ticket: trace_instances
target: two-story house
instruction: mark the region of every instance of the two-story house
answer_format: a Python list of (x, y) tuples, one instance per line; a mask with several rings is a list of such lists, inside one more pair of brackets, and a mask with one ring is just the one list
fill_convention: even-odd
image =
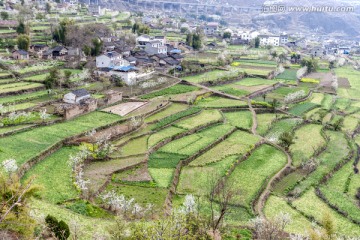
[(117, 66), (126, 66), (130, 65), (129, 62), (122, 58), (122, 57), (118, 52), (114, 51), (110, 52), (107, 52), (101, 55), (96, 57), (96, 67), (99, 68), (113, 68)]
[(214, 35), (218, 30), (219, 24), (216, 22), (211, 22), (207, 23), (204, 27), (204, 33), (207, 35)]
[(167, 46), (162, 43), (161, 41), (157, 40), (152, 40), (146, 44), (144, 49), (146, 53), (150, 55), (159, 54), (167, 54)]
[(260, 41), (260, 46), (279, 46), (280, 44), (280, 38), (279, 36), (267, 35), (260, 35), (258, 36)]

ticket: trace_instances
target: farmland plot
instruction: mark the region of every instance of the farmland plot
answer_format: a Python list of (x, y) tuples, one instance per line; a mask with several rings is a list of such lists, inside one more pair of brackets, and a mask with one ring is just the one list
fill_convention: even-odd
[(6, 137), (0, 139), (0, 146), (6, 146), (0, 154), (0, 162), (13, 157), (17, 162), (20, 165), (26, 162), (31, 158), (34, 157), (65, 138), (79, 134), (93, 129), (94, 128), (116, 122), (120, 120), (118, 116), (106, 113), (98, 112), (93, 112), (88, 114), (66, 122), (37, 128), (33, 129), (29, 131), (23, 132)]
[(201, 107), (210, 108), (218, 108), (237, 107), (247, 107), (248, 104), (244, 101), (241, 101), (232, 99), (217, 97), (213, 96), (211, 97), (205, 98), (197, 102), (196, 104)]
[(266, 138), (273, 142), (277, 142), (282, 133), (287, 132), (291, 132), (293, 128), (302, 122), (302, 120), (297, 118), (292, 118), (288, 119), (285, 119), (275, 122), (271, 127), (270, 131), (266, 134)]
[(357, 225), (351, 222), (347, 219), (334, 211), (325, 203), (318, 198), (315, 193), (313, 188), (311, 188), (303, 195), (298, 199), (293, 202), (293, 204), (298, 210), (303, 212), (309, 216), (313, 217), (316, 220), (320, 222), (325, 213), (329, 213), (332, 217), (336, 226), (336, 230), (341, 234), (348, 236), (360, 236), (360, 226)]
[[(256, 150), (255, 150), (251, 156), (246, 160), (238, 165), (235, 169), (230, 176), (227, 181), (233, 183), (236, 189), (240, 190), (241, 194), (233, 199), (232, 202), (233, 204), (245, 206), (247, 208), (251, 208), (251, 202), (255, 199), (257, 195), (260, 190), (269, 179), (285, 165), (287, 160), (285, 155), (281, 152), (273, 147), (268, 145), (263, 145)], [(264, 156), (268, 156), (265, 159)]]
[(191, 166), (204, 166), (211, 163), (220, 161), (226, 157), (234, 155), (239, 157), (247, 152), (253, 148), (256, 143), (260, 140), (259, 137), (253, 135), (246, 132), (240, 131), (236, 131), (226, 139), (208, 151), (197, 158), (188, 165)]
[(322, 147), (326, 143), (320, 132), (323, 127), (319, 125), (309, 124), (299, 128), (295, 132), (295, 143), (290, 146), (290, 151), (293, 156), (293, 165), (298, 166), (303, 162), (308, 160), (313, 154), (315, 149)]
[(182, 169), (179, 182), (177, 189), (177, 193), (182, 194), (206, 195), (214, 188), (213, 184), (217, 182), (220, 178), (220, 177), (224, 176), (226, 172), (230, 167), (237, 159), (237, 157), (233, 155), (234, 156), (229, 156), (224, 158), (220, 161), (208, 164), (209, 165), (196, 167), (192, 166), (188, 166)]
[(253, 123), (252, 122), (252, 115), (250, 111), (238, 111), (234, 112), (228, 112), (224, 113), (225, 117), (230, 124), (236, 127), (243, 129), (251, 129)]
[(349, 154), (350, 150), (348, 146), (347, 141), (343, 133), (339, 132), (330, 131), (326, 131), (326, 135), (330, 137), (330, 140), (327, 147), (325, 151), (316, 158), (317, 162), (317, 166), (315, 170), (308, 174), (304, 180), (299, 183), (296, 187), (298, 194), (303, 192), (312, 186), (317, 185), (322, 178), (329, 172), (333, 170), (336, 165), (344, 158)]
[(280, 213), (285, 213), (290, 214), (291, 218), (291, 222), (290, 223), (285, 229), (287, 231), (291, 233), (303, 234), (312, 228), (312, 224), (308, 219), (298, 212), (289, 206), (285, 200), (279, 197), (275, 196), (270, 196), (266, 203), (264, 210), (264, 212), (267, 218), (272, 219), (276, 218), (276, 216)]
[(47, 201), (54, 204), (78, 197), (79, 193), (75, 187), (73, 183), (71, 166), (68, 163), (70, 155), (75, 155), (79, 149), (74, 148), (70, 148), (64, 147), (37, 164), (25, 174), (24, 179), (27, 179), (31, 176), (36, 176), (34, 183), (40, 185), (44, 189), (40, 190), (40, 196)]

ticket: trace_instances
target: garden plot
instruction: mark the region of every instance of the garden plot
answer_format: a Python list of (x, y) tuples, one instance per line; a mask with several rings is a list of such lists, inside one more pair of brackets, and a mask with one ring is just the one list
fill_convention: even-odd
[(301, 193), (305, 191), (311, 187), (317, 185), (324, 176), (328, 173), (332, 171), (339, 162), (349, 154), (350, 150), (348, 146), (347, 140), (342, 132), (326, 131), (326, 135), (330, 137), (330, 140), (326, 149), (326, 150), (316, 157), (316, 168), (311, 172), (304, 170), (306, 169), (300, 169), (296, 171), (306, 177), (296, 185), (296, 192)]
[(145, 105), (149, 103), (147, 102), (125, 102), (127, 103), (123, 103), (113, 106), (103, 109), (102, 111), (115, 114), (122, 116), (125, 116), (131, 112), (132, 112), (139, 108), (144, 106)]
[(263, 79), (259, 78), (245, 78), (237, 82), (230, 84), (223, 85), (214, 87), (212, 87), (213, 89), (221, 91), (228, 94), (240, 97), (245, 96), (254, 92), (262, 90), (276, 83), (276, 81)]
[(145, 154), (148, 148), (147, 147), (148, 135), (145, 135), (145, 136), (134, 139), (130, 141), (126, 144), (122, 146), (120, 146), (122, 147), (111, 154), (111, 157), (116, 158), (121, 157), (125, 157), (134, 155)]
[(143, 163), (131, 169), (123, 171), (118, 173), (114, 173), (112, 176), (112, 181), (117, 183), (130, 184), (146, 183), (150, 183), (152, 180), (147, 167), (147, 164)]
[(179, 162), (187, 158), (191, 155), (196, 153), (207, 146), (215, 141), (219, 138), (223, 136), (231, 130), (231, 127), (224, 125), (218, 125), (216, 126), (210, 127), (202, 131), (192, 135), (187, 136), (169, 143), (155, 152), (151, 154), (148, 163), (149, 170), (150, 174), (158, 186), (164, 187), (168, 187), (172, 179), (173, 171)]
[(135, 157), (129, 157), (109, 160), (107, 161), (99, 161), (90, 163), (85, 165), (84, 172), (84, 177), (90, 180), (90, 189), (96, 191), (103, 185), (111, 174), (116, 171), (120, 171), (122, 169), (139, 164), (145, 160), (145, 156), (139, 156)]
[(351, 86), (351, 88), (338, 88), (338, 95), (340, 95), (340, 97), (356, 99), (360, 99), (360, 81), (358, 81), (358, 80), (360, 76), (360, 72), (356, 70), (349, 66), (344, 66), (346, 67), (337, 68), (334, 70), (337, 76), (341, 78), (347, 78)]
[(222, 70), (215, 70), (196, 75), (192, 76), (183, 77), (184, 80), (195, 83), (215, 82), (218, 82), (230, 80), (235, 78), (239, 76), (243, 71), (239, 69), (232, 68), (232, 69), (228, 71)]
[(282, 73), (276, 76), (276, 79), (281, 80), (289, 81), (290, 82), (294, 82), (294, 84), (297, 80), (297, 69), (284, 69), (286, 70)]
[(216, 126), (210, 127), (204, 130), (194, 134), (186, 136), (180, 139), (171, 142), (159, 149), (159, 152), (165, 153), (169, 153), (185, 155), (189, 156), (196, 153), (227, 133), (233, 128), (227, 125), (218, 125)]
[(209, 108), (218, 108), (237, 107), (245, 107), (249, 106), (247, 102), (233, 99), (224, 98), (215, 96), (211, 96), (211, 97), (204, 98), (196, 102), (196, 105), (200, 107)]
[(218, 162), (229, 156), (235, 156), (238, 158), (254, 148), (255, 144), (261, 139), (256, 136), (246, 132), (240, 131), (236, 131), (223, 141), (205, 153), (198, 157), (188, 165), (192, 167), (198, 166), (199, 167), (207, 165), (216, 162)]
[(44, 90), (42, 91), (38, 91), (29, 93), (10, 96), (0, 98), (0, 104), (2, 104), (6, 105), (15, 103), (20, 102), (27, 101), (35, 99), (48, 95), (48, 91)]
[(141, 99), (149, 99), (157, 97), (167, 97), (175, 95), (180, 94), (186, 93), (194, 91), (199, 90), (199, 88), (193, 86), (179, 84), (157, 91), (147, 94), (140, 96)]
[(151, 186), (144, 186), (128, 185), (122, 184), (112, 183), (108, 185), (105, 191), (109, 191), (114, 190), (117, 194), (122, 195), (128, 200), (133, 198), (135, 203), (139, 204), (144, 210), (149, 204), (153, 204), (154, 211), (153, 215), (158, 217), (162, 215), (164, 203), (167, 195), (167, 189), (163, 188), (159, 188)]
[[(61, 220), (68, 223), (72, 222), (76, 222), (79, 227), (79, 231), (83, 232), (83, 239), (91, 239), (95, 234), (99, 234), (102, 236), (109, 236), (110, 238), (108, 231), (108, 227), (113, 225), (114, 221), (112, 220), (97, 218), (91, 218), (74, 212), (61, 206), (60, 206), (46, 202), (46, 201), (33, 198), (29, 203), (30, 208), (33, 212), (34, 215), (39, 216), (46, 216), (49, 214), (55, 217), (60, 221)], [(69, 236), (72, 237), (72, 235)]]
[(283, 101), (285, 97), (289, 94), (301, 91), (303, 90), (307, 95), (309, 92), (309, 88), (306, 86), (302, 86), (298, 85), (300, 86), (285, 87), (281, 87), (276, 89), (269, 93), (267, 93), (267, 98), (274, 99), (276, 99), (280, 101)]
[(289, 113), (290, 113), (297, 116), (301, 116), (305, 113), (317, 107), (318, 107), (318, 105), (314, 103), (310, 102), (301, 102), (292, 107), (289, 111)]
[(348, 79), (344, 77), (339, 77), (338, 80), (338, 87), (341, 88), (351, 88), (351, 87), (350, 83)]
[(246, 111), (227, 112), (224, 113), (226, 120), (233, 126), (237, 127), (241, 129), (245, 129), (250, 130), (253, 124), (252, 113), (249, 111), (244, 110)]
[(169, 103), (167, 102), (169, 101), (162, 99), (153, 99), (153, 100), (142, 106), (143, 107), (138, 108), (131, 112), (127, 115), (128, 117), (144, 115), (151, 113), (154, 111), (159, 110), (159, 109)]
[(183, 132), (187, 130), (180, 128), (172, 126), (161, 130), (151, 135), (148, 139), (148, 147), (150, 148), (154, 146), (161, 141), (174, 136)]
[(188, 107), (188, 105), (182, 104), (172, 103), (170, 106), (163, 110), (153, 115), (146, 118), (145, 121), (147, 123), (156, 122), (160, 120), (165, 118), (182, 111), (186, 110)]
[(262, 145), (251, 154), (249, 158), (239, 164), (231, 174), (227, 181), (233, 184), (234, 188), (240, 191), (239, 197), (238, 195), (232, 200), (232, 204), (240, 205), (245, 207), (251, 210), (251, 204), (256, 198), (259, 192), (265, 185), (268, 180), (275, 174), (286, 164), (287, 160), (285, 154), (273, 147), (268, 145)]
[(281, 117), (283, 115), (279, 114), (276, 114), (267, 113), (263, 114), (257, 114), (257, 124), (258, 122), (257, 129), (257, 133), (261, 135), (265, 135), (268, 130), (269, 129), (270, 129), (272, 122), (276, 120), (276, 119)]
[(221, 114), (218, 110), (204, 110), (199, 114), (186, 119), (174, 124), (175, 127), (179, 127), (180, 128), (189, 130), (197, 127), (205, 125), (212, 122), (216, 122), (222, 120), (223, 118)]
[(179, 183), (177, 187), (177, 194), (192, 194), (200, 196), (201, 195), (207, 195), (214, 188), (214, 184), (217, 183), (220, 178), (225, 175), (225, 174), (232, 164), (236, 162), (237, 158), (236, 156), (228, 156), (218, 162), (211, 163), (205, 166), (198, 167), (188, 166), (183, 168), (181, 172)]
[(266, 135), (265, 137), (270, 141), (274, 142), (278, 142), (279, 138), (283, 132), (291, 132), (295, 126), (296, 127), (298, 124), (302, 123), (302, 119), (296, 118), (290, 118), (288, 119), (284, 119), (276, 122), (272, 125), (270, 130)]
[[(333, 190), (341, 193), (345, 194), (349, 201), (352, 202), (357, 200), (356, 197), (357, 192), (360, 185), (360, 175), (354, 173), (353, 162), (354, 161), (349, 161), (348, 163), (344, 165), (341, 169), (334, 174), (327, 183), (327, 186)], [(355, 212), (353, 213), (359, 214), (359, 211)]]
[(286, 213), (290, 215), (291, 217), (291, 222), (286, 226), (285, 230), (291, 233), (303, 234), (313, 227), (313, 223), (310, 221), (304, 216), (299, 212), (294, 209), (290, 206), (288, 204), (285, 200), (279, 197), (275, 196), (270, 196), (266, 203), (264, 210), (265, 216), (269, 219), (274, 219), (281, 213)]
[(19, 93), (19, 92), (28, 91), (33, 91), (37, 89), (44, 88), (44, 85), (39, 83), (20, 82), (16, 82), (18, 83), (13, 83), (0, 85), (0, 93), (1, 95)]
[(72, 120), (61, 123), (40, 127), (6, 137), (0, 138), (0, 146), (6, 146), (0, 153), (0, 162), (1, 162), (7, 159), (15, 159), (20, 166), (25, 163), (30, 159), (38, 155), (66, 138), (89, 131), (95, 128), (119, 121), (121, 119), (116, 115), (100, 112), (92, 112)]
[(325, 140), (320, 132), (323, 127), (321, 125), (309, 124), (301, 127), (295, 131), (294, 144), (290, 146), (290, 151), (293, 157), (293, 166), (300, 166), (304, 162), (308, 160), (313, 155), (315, 150), (325, 145)]
[(196, 99), (200, 98), (205, 95), (211, 94), (211, 92), (206, 89), (202, 89), (200, 90), (194, 91), (180, 94), (172, 95), (169, 96), (169, 100), (174, 101), (182, 102), (183, 103), (187, 103), (191, 102), (196, 101)]
[(43, 187), (39, 193), (42, 199), (55, 204), (71, 199), (78, 197), (79, 193), (75, 187), (73, 183), (71, 166), (68, 163), (70, 155), (75, 155), (79, 149), (73, 148), (64, 147), (58, 151), (43, 160), (37, 164), (24, 175), (24, 179), (27, 179), (32, 176), (36, 176), (34, 183)]
[(293, 205), (300, 211), (311, 217), (313, 217), (316, 221), (321, 222), (324, 215), (329, 214), (332, 218), (334, 222), (336, 227), (336, 231), (343, 235), (356, 237), (360, 235), (360, 226), (353, 223), (349, 220), (344, 217), (333, 210), (324, 202), (316, 196), (314, 188), (310, 188), (307, 192), (298, 199), (293, 202)]
[(306, 74), (306, 78), (315, 79), (320, 81), (319, 86), (320, 87), (327, 91), (333, 92), (332, 87), (333, 76), (331, 72), (325, 73), (319, 72), (315, 72), (317, 73), (311, 73), (307, 75)]

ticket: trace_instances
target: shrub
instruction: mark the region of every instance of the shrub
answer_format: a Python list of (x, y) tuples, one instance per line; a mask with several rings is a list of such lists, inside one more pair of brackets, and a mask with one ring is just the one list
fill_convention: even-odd
[(45, 219), (45, 221), (50, 230), (53, 232), (57, 239), (62, 240), (68, 239), (68, 238), (70, 235), (70, 231), (68, 226), (65, 222), (61, 220), (60, 222), (54, 217), (50, 215), (48, 215)]

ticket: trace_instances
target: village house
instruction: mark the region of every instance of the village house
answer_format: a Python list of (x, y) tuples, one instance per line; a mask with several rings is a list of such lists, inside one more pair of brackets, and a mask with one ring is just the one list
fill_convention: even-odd
[(281, 35), (280, 36), (280, 44), (282, 45), (286, 45), (288, 42), (289, 41), (288, 36), (287, 34), (283, 34)]
[(334, 43), (329, 43), (331, 44), (328, 44), (324, 46), (326, 53), (326, 54), (333, 55), (337, 55), (339, 50), (339, 48), (338, 44)]
[(260, 41), (260, 46), (279, 46), (280, 44), (280, 38), (279, 36), (265, 35), (260, 35), (258, 36)]
[(120, 77), (125, 83), (129, 85), (133, 84), (137, 77), (137, 69), (133, 66), (120, 66), (122, 67), (117, 67), (113, 68), (110, 72), (111, 75), (116, 75)]
[(96, 4), (91, 4), (88, 6), (88, 10), (91, 15), (96, 16), (101, 16), (103, 12), (100, 6)]
[(320, 57), (326, 54), (326, 52), (324, 48), (320, 47), (315, 47), (310, 50), (310, 55), (314, 57)]
[(90, 97), (90, 94), (87, 90), (83, 89), (78, 89), (64, 95), (63, 100), (65, 103), (74, 104), (79, 104), (87, 99), (91, 98)]
[(47, 45), (43, 44), (35, 44), (30, 46), (29, 51), (34, 53), (40, 58), (42, 58), (43, 53), (44, 53), (49, 50), (49, 47)]
[(214, 35), (218, 30), (219, 24), (216, 22), (211, 22), (207, 23), (204, 27), (204, 33), (207, 35)]
[(20, 60), (28, 60), (29, 58), (29, 53), (27, 51), (23, 50), (16, 50), (12, 52), (12, 55), (13, 59)]
[(96, 67), (99, 68), (113, 68), (117, 66), (128, 66), (129, 64), (129, 62), (122, 58), (122, 57), (118, 52), (114, 51), (110, 52), (107, 52), (101, 55), (96, 57)]
[(65, 60), (65, 57), (68, 53), (68, 49), (62, 46), (58, 46), (51, 49), (52, 53), (52, 58), (55, 59), (61, 60)]
[(167, 52), (167, 46), (165, 45), (163, 45), (162, 41), (156, 40), (152, 40), (146, 44), (145, 47), (145, 52), (150, 55), (157, 54), (166, 54)]

